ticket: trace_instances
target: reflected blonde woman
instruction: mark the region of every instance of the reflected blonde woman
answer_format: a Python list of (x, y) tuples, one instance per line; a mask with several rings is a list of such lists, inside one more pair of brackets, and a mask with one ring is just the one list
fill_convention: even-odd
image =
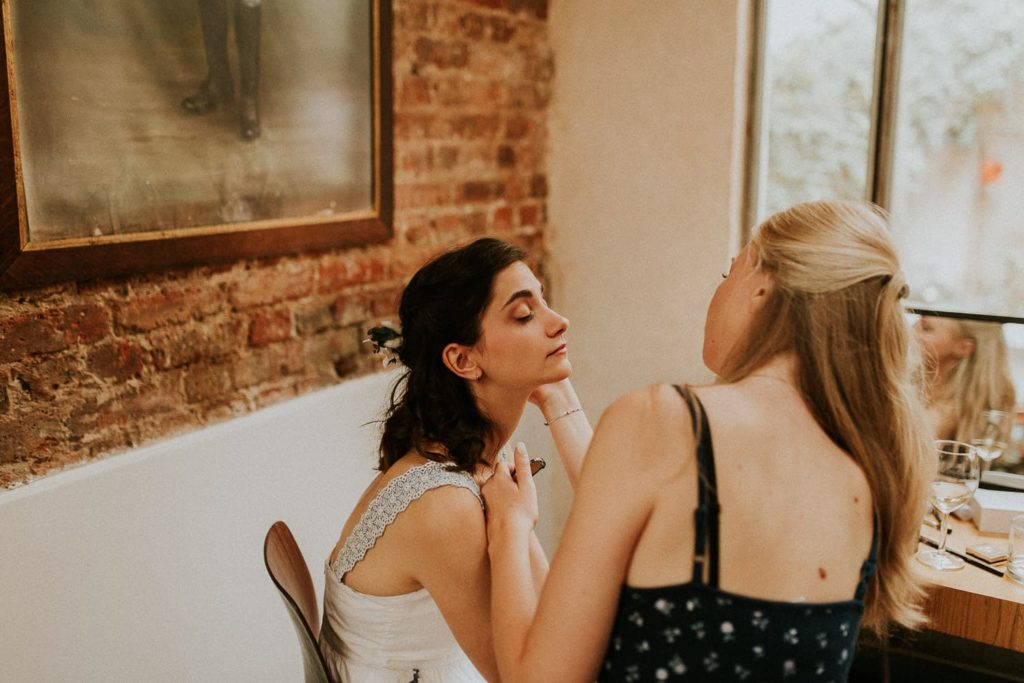
[[(705, 326), (704, 363), (721, 378), (715, 385), (694, 388), (659, 385), (628, 393), (606, 410), (586, 457), (574, 505), (538, 601), (527, 557), (529, 534), (537, 518), (535, 490), (529, 477), (512, 478), (502, 463), (483, 490), (487, 505), (495, 644), (502, 681), (753, 680), (846, 680), (860, 625), (882, 632), (892, 624), (919, 625), (922, 590), (911, 568), (928, 481), (930, 446), (909, 360), (910, 336), (900, 301), (907, 290), (882, 212), (858, 201), (800, 204), (769, 218), (737, 256), (710, 303)], [(526, 467), (525, 455), (519, 454), (515, 468)]]
[(925, 359), (925, 387), (927, 411), (936, 438), (971, 441), (978, 415), (985, 410), (1014, 411), (1015, 391), (1009, 371), (1006, 345), (1001, 326), (997, 323), (956, 319), (933, 316), (923, 316), (915, 323), (914, 330)]

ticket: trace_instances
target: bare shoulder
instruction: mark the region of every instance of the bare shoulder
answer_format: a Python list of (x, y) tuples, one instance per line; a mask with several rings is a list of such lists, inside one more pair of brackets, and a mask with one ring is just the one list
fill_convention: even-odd
[(485, 528), (485, 518), (480, 500), (471, 489), (455, 485), (442, 485), (427, 491), (410, 504), (411, 517), (415, 519), (422, 532), (429, 535), (456, 532), (460, 535), (467, 534), (478, 526), (481, 531)]
[(603, 414), (596, 430), (595, 441), (605, 447), (593, 449), (593, 453), (599, 456), (601, 452), (614, 453), (616, 458), (628, 457), (636, 465), (648, 464), (659, 467), (663, 464), (661, 457), (666, 443), (674, 444), (674, 449), (686, 446), (693, 438), (691, 423), (686, 405), (676, 389), (666, 384), (655, 384), (630, 391), (616, 399)]
[(486, 524), (482, 505), (471, 490), (458, 486), (446, 485), (428, 491), (410, 505), (409, 510), (412, 524), (405, 529), (405, 538), (416, 559), (413, 574), (417, 581), (433, 593), (440, 589), (438, 582), (462, 581), (471, 576), (476, 576), (481, 567), (486, 567), (487, 549)]
[(602, 416), (600, 424), (609, 423), (617, 427), (623, 427), (636, 426), (643, 422), (660, 422), (659, 418), (664, 411), (676, 411), (682, 405), (681, 398), (678, 393), (671, 385), (663, 384), (653, 384), (626, 393), (622, 395), (612, 403)]

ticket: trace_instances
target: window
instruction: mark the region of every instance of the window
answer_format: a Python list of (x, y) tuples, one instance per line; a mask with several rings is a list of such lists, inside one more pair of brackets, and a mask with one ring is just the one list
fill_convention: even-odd
[(914, 302), (925, 308), (1024, 320), (1024, 196), (1015, 189), (1024, 184), (1024, 41), (1017, 39), (1024, 22), (1024, 4), (993, 0), (830, 0), (756, 0), (759, 44), (755, 68), (754, 128), (748, 177), (747, 224), (751, 226), (776, 210), (807, 199), (867, 198), (889, 209)]

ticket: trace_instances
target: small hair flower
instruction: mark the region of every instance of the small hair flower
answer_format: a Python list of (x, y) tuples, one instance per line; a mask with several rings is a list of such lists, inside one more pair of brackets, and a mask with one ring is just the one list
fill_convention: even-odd
[(371, 351), (375, 354), (383, 354), (383, 367), (387, 368), (391, 364), (399, 363), (398, 351), (402, 345), (402, 334), (400, 326), (388, 321), (382, 321), (367, 330), (368, 337), (362, 343), (371, 343), (373, 347)]

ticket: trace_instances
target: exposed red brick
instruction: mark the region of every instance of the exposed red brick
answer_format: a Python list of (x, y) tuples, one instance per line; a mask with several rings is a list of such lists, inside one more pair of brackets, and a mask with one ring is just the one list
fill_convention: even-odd
[(498, 166), (502, 168), (506, 168), (514, 166), (516, 161), (516, 155), (514, 149), (508, 145), (501, 145), (498, 147), (497, 158)]
[(519, 221), (520, 225), (528, 226), (533, 226), (538, 224), (540, 216), (538, 207), (535, 205), (526, 205), (519, 208)]
[(501, 182), (489, 182), (474, 181), (463, 184), (461, 196), (463, 200), (469, 202), (488, 201), (501, 198), (505, 193), (505, 185)]
[(275, 309), (277, 310), (260, 311), (253, 313), (249, 335), (249, 343), (253, 346), (262, 346), (287, 339), (292, 336), (293, 327), (291, 311), (287, 309)]
[(386, 267), (383, 255), (378, 252), (370, 252), (362, 253), (356, 252), (345, 256), (338, 256), (326, 259), (319, 265), (318, 274), (318, 292), (323, 293), (335, 292), (344, 288), (354, 285), (377, 281), (385, 276)]
[(334, 326), (336, 320), (331, 302), (325, 302), (317, 300), (295, 309), (295, 328), (297, 336), (308, 336), (320, 333)]
[(182, 323), (191, 318), (192, 310), (187, 292), (183, 290), (163, 291), (143, 296), (132, 296), (115, 304), (115, 318), (118, 325), (132, 331), (148, 331), (165, 325)]
[(486, 27), (486, 20), (480, 14), (467, 14), (459, 17), (459, 24), (460, 32), (467, 38), (474, 40), (478, 40), (484, 38)]
[(429, 82), (425, 78), (418, 76), (408, 76), (402, 81), (401, 90), (401, 100), (404, 106), (413, 106), (429, 104), (431, 99), (430, 94)]
[(405, 2), (396, 7), (395, 16), (396, 25), (400, 29), (407, 29), (415, 31), (422, 31), (431, 28), (436, 19), (436, 6), (422, 2)]
[(452, 130), (455, 135), (464, 139), (490, 139), (495, 137), (500, 127), (499, 117), (495, 115), (470, 115), (458, 117), (452, 120)]
[(504, 230), (510, 228), (513, 224), (513, 210), (511, 206), (501, 206), (494, 211), (492, 226), (494, 230)]
[(312, 292), (314, 284), (314, 273), (306, 264), (300, 261), (290, 259), (275, 267), (264, 269), (254, 268), (246, 272), (246, 277), (235, 283), (231, 289), (230, 298), (234, 305), (241, 308), (279, 303), (283, 301), (297, 299), (308, 295)]
[(84, 368), (76, 354), (62, 353), (28, 357), (25, 361), (11, 365), (13, 385), (18, 388), (20, 402), (26, 404), (36, 401), (52, 401), (63, 387), (71, 387), (82, 386), (81, 374)]
[(507, 121), (505, 132), (505, 137), (509, 139), (522, 139), (526, 137), (531, 133), (533, 126), (528, 118), (521, 116), (513, 116)]
[(523, 12), (528, 13), (541, 20), (546, 19), (548, 14), (548, 0), (506, 0), (509, 11), (514, 13)]
[(199, 364), (193, 367), (185, 378), (184, 385), (185, 395), (190, 403), (217, 401), (222, 402), (231, 397), (234, 390), (231, 379), (231, 367), (225, 363), (217, 364)]
[(110, 311), (106, 307), (95, 304), (83, 304), (69, 307), (64, 313), (67, 334), (69, 345), (78, 344), (87, 344), (96, 342), (110, 335), (112, 317)]
[(416, 139), (424, 139), (440, 137), (442, 132), (440, 128), (441, 124), (435, 114), (429, 113), (396, 113), (394, 117), (393, 126), (396, 138), (405, 140)]
[(459, 160), (459, 148), (452, 146), (443, 146), (438, 149), (438, 153), (437, 155), (439, 168), (446, 170), (450, 170), (456, 166)]
[(545, 175), (541, 174), (536, 174), (531, 177), (530, 182), (530, 196), (534, 198), (543, 198), (547, 197), (548, 191), (547, 179)]
[(422, 36), (414, 44), (415, 55), (420, 61), (444, 69), (459, 68), (467, 65), (469, 52), (466, 43), (458, 41), (449, 42), (432, 40)]
[(14, 463), (50, 453), (58, 452), (69, 435), (61, 419), (52, 411), (38, 411), (11, 413), (0, 417), (0, 464)]
[(491, 17), (489, 23), (489, 32), (490, 38), (496, 42), (503, 43), (509, 42), (516, 35), (516, 28), (512, 23), (504, 19), (497, 17)]
[(453, 203), (454, 197), (451, 184), (444, 182), (401, 185), (395, 188), (395, 203), (396, 209), (406, 209), (424, 207), (442, 206)]
[(240, 388), (248, 387), (267, 383), (301, 373), (305, 368), (304, 346), (299, 340), (273, 345), (255, 350), (247, 356), (244, 363), (235, 364), (231, 369), (233, 386)]
[(100, 377), (122, 382), (142, 374), (145, 361), (145, 353), (135, 341), (115, 340), (95, 347), (87, 354), (87, 369)]
[(66, 349), (69, 341), (63, 328), (65, 321), (62, 311), (51, 309), (32, 313), (22, 313), (0, 320), (0, 362), (10, 362), (35, 354), (55, 352)]

